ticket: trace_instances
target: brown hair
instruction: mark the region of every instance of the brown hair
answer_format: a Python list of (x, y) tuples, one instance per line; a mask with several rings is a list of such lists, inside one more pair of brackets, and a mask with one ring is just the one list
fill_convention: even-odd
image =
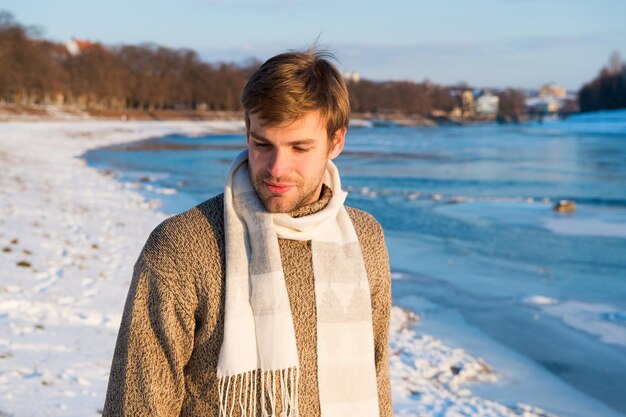
[(302, 52), (292, 51), (279, 54), (269, 59), (256, 70), (248, 81), (243, 91), (241, 101), (245, 114), (246, 126), (249, 130), (250, 114), (258, 114), (261, 123), (271, 125), (296, 120), (311, 111), (319, 110), (326, 125), (328, 139), (332, 140), (336, 131), (348, 126), (350, 110), (348, 90), (341, 74), (330, 60), (335, 58), (327, 52), (311, 49)]

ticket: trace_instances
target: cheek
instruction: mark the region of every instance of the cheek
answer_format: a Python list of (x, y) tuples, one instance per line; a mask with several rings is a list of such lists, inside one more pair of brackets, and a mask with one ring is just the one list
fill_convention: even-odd
[(326, 167), (326, 158), (322, 155), (317, 155), (316, 157), (307, 161), (303, 161), (299, 166), (300, 167), (299, 171), (302, 177), (308, 180), (317, 180), (321, 175), (322, 177)]
[(248, 164), (249, 168), (251, 172), (254, 172), (258, 171), (263, 162), (259, 152), (253, 151), (249, 151)]

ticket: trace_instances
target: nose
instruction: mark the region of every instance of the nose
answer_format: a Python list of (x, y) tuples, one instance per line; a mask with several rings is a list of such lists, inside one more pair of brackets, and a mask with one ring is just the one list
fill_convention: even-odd
[(278, 149), (276, 149), (268, 162), (268, 173), (274, 178), (278, 178), (285, 177), (289, 173), (290, 167), (289, 157), (286, 151)]

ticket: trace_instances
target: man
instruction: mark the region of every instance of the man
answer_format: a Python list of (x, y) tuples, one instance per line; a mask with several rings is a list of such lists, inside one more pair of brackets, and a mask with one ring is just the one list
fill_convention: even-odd
[(390, 276), (388, 258), (381, 227), (370, 214), (345, 206), (338, 170), (331, 161), (342, 152), (349, 119), (348, 91), (339, 72), (321, 52), (288, 52), (269, 59), (252, 76), (241, 95), (246, 121), (247, 149), (232, 162), (224, 193), (162, 223), (151, 234), (136, 263), (115, 350), (103, 416), (360, 416), (392, 416), (388, 360), (388, 339), (390, 304)]

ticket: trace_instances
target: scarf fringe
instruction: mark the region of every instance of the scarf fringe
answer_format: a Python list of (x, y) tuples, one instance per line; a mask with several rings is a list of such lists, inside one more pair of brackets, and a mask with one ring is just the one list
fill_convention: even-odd
[(239, 405), (241, 417), (257, 417), (258, 390), (258, 380), (260, 380), (260, 409), (262, 417), (277, 417), (277, 401), (276, 394), (280, 392), (281, 407), (280, 412), (280, 417), (298, 417), (298, 396), (299, 370), (296, 366), (284, 369), (264, 371), (258, 369), (231, 376), (225, 376), (218, 379), (219, 403), (219, 417), (232, 417), (235, 406)]

